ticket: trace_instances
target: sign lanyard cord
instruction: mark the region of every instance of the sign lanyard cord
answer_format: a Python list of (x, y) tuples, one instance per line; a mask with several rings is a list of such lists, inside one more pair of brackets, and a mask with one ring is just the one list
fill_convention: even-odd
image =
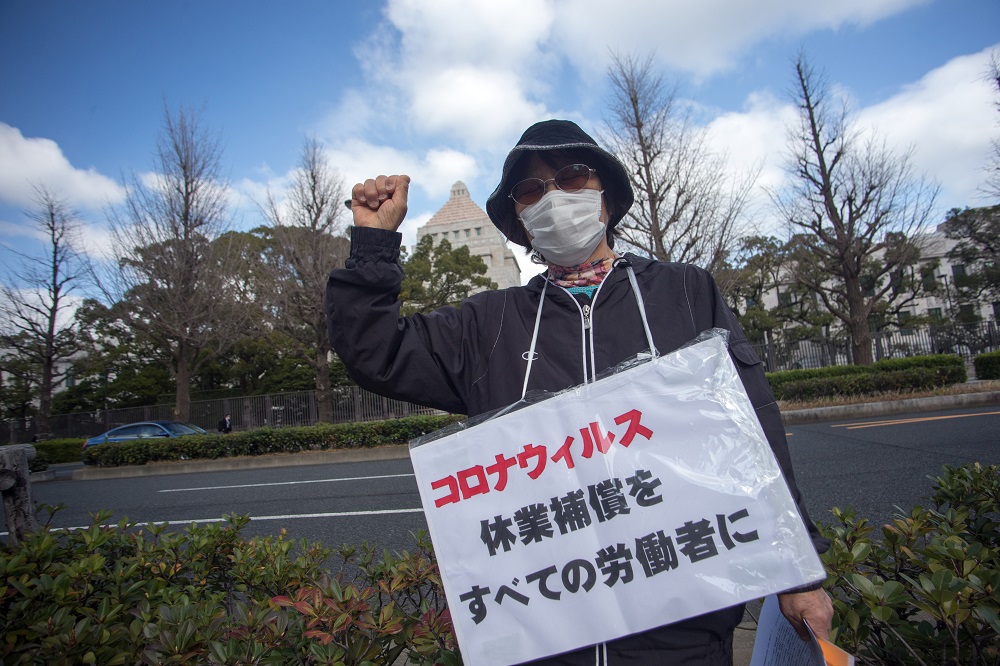
[(527, 364), (522, 391), (521, 399), (523, 400), (526, 394), (533, 361), (535, 357), (535, 352), (543, 305), (548, 284), (547, 279), (543, 284), (543, 288), (541, 293), (531, 342), (527, 359)]
[(659, 353), (654, 343), (648, 323), (644, 301), (640, 292), (633, 268), (627, 264), (626, 269), (635, 297), (649, 347), (650, 352), (653, 358), (657, 358)]
[[(626, 270), (638, 308), (652, 358), (658, 357), (659, 353), (655, 346), (649, 326), (644, 303), (632, 266), (626, 262), (622, 262)], [(544, 281), (541, 293), (531, 342), (527, 357), (527, 365), (525, 373), (521, 397), (522, 401), (526, 394), (533, 362), (536, 356), (535, 352), (543, 307), (548, 281)], [(593, 352), (593, 327), (591, 327), (591, 347)]]

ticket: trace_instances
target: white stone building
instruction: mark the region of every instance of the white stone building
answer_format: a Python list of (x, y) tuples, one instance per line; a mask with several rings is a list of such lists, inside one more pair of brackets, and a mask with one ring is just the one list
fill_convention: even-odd
[(467, 246), (472, 255), (479, 256), (488, 268), (486, 276), (495, 282), (500, 289), (521, 285), (521, 273), (516, 257), (504, 238), (491, 222), (487, 214), (472, 200), (464, 183), (459, 181), (452, 186), (450, 198), (427, 223), (417, 230), (417, 241), (429, 234), (436, 244), (446, 238), (453, 247)]

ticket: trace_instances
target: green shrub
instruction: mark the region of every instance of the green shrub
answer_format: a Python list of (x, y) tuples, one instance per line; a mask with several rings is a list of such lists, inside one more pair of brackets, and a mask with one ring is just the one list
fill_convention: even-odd
[(321, 450), (375, 447), (405, 443), (414, 438), (441, 428), (462, 418), (454, 415), (439, 416), (414, 416), (384, 421), (338, 424), (320, 424), (313, 426), (281, 428), (262, 428), (225, 434), (213, 434), (163, 439), (157, 438), (118, 443), (103, 444), (86, 449), (83, 453), (83, 462), (103, 466), (140, 465), (150, 462), (249, 456)]
[(65, 438), (63, 439), (53, 439), (36, 442), (32, 444), (36, 449), (39, 454), (44, 453), (45, 457), (50, 464), (59, 463), (80, 462), (82, 454), (82, 448), (84, 439), (74, 438)]
[(870, 395), (885, 392), (926, 390), (967, 381), (967, 374), (964, 362), (960, 357), (951, 355), (930, 355), (895, 359), (883, 359), (870, 366), (834, 366), (823, 368), (785, 371), (766, 374), (777, 400), (809, 400), (826, 397)]
[(871, 367), (876, 370), (883, 371), (890, 371), (917, 368), (965, 368), (964, 360), (960, 356), (943, 354), (929, 355), (883, 359), (875, 362)]
[(874, 528), (852, 510), (833, 509), (838, 524), (820, 529), (833, 543), (823, 558), (829, 574), (825, 586), (832, 595), (835, 612), (832, 636), (837, 644), (859, 657), (858, 663), (889, 664), (1000, 664), (1000, 523), (1000, 468), (975, 464), (957, 468), (945, 465), (931, 495), (932, 510), (917, 506), (908, 514), (899, 514), (892, 523), (881, 528), (882, 539), (872, 539)]
[(965, 374), (964, 367), (959, 370), (950, 367), (942, 368), (926, 368), (916, 367), (908, 369), (891, 371), (872, 371), (825, 378), (818, 378), (787, 382), (774, 391), (778, 400), (798, 400), (803, 401), (826, 397), (870, 395), (881, 393), (928, 390), (964, 381), (958, 377)]
[(105, 525), (110, 514), (100, 513), (86, 530), (41, 530), (15, 547), (0, 547), (0, 664), (161, 664), (165, 663), (274, 664), (389, 664), (406, 649), (413, 664), (461, 664), (435, 561), (425, 535), (417, 535), (417, 551), (374, 558), (371, 548), (342, 548), (339, 572), (331, 577), (323, 567), (332, 551), (317, 544), (294, 544), (283, 536), (245, 538), (239, 533), (250, 519), (228, 515), (223, 522), (170, 531), (167, 526)]
[(990, 380), (1000, 379), (1000, 351), (981, 354), (975, 357), (974, 364), (977, 379)]
[(821, 368), (790, 370), (765, 373), (773, 391), (777, 393), (785, 383), (796, 382), (813, 379), (823, 379), (848, 375), (865, 374), (869, 373), (870, 369), (864, 366), (847, 365), (849, 366), (830, 366)]

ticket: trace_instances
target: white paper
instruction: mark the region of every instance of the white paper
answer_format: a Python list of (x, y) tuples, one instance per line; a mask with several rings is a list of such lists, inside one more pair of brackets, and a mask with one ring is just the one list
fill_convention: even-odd
[[(724, 338), (716, 337), (659, 359), (411, 449), (411, 457), (463, 658), (469, 665), (518, 663), (613, 639), (822, 579), (825, 573), (728, 354)], [(652, 544), (675, 555), (673, 568), (661, 568)], [(590, 515), (590, 523), (573, 522), (574, 508)], [(527, 529), (548, 521), (549, 532)]]

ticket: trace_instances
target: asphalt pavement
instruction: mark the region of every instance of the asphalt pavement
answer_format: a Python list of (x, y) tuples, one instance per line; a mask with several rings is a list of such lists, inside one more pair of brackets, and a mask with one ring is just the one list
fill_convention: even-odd
[[(211, 460), (177, 461), (142, 465), (104, 468), (73, 466), (72, 475), (73, 480), (86, 480), (166, 475), (246, 469), (399, 459), (408, 457), (408, 447), (403, 445), (374, 448), (308, 452), (292, 454), (227, 458)], [(782, 412), (785, 425), (792, 425), (917, 412), (937, 411), (1000, 404), (1000, 391), (898, 400), (786, 411)], [(56, 476), (42, 474), (33, 477), (33, 482), (45, 481)]]

